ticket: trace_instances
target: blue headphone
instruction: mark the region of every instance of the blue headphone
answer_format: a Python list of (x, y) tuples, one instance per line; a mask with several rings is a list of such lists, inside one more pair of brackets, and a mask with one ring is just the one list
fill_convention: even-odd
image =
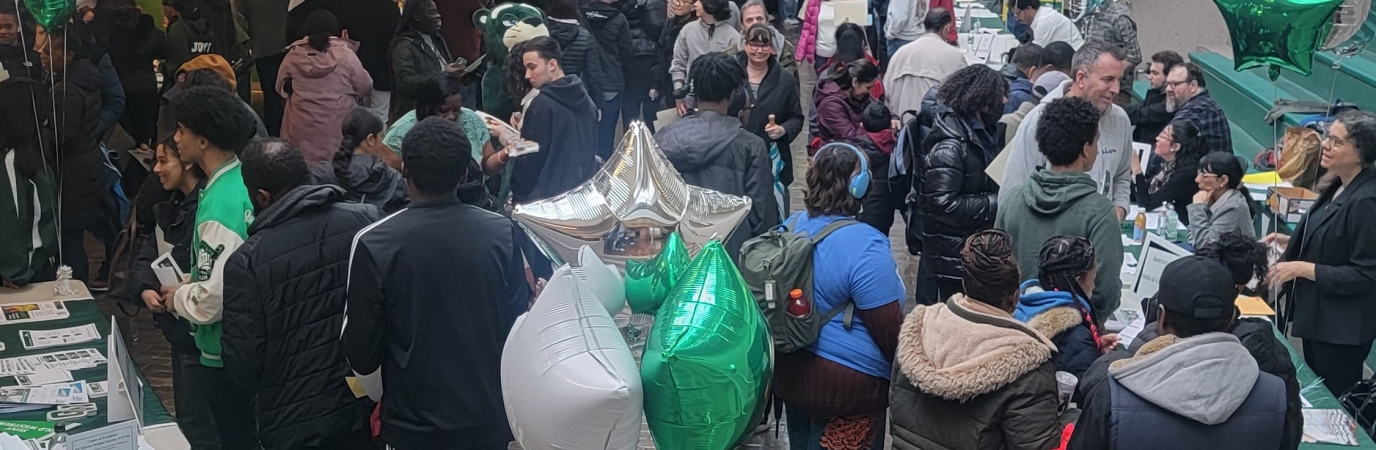
[(854, 175), (850, 178), (849, 189), (850, 194), (855, 198), (860, 199), (866, 194), (870, 185), (871, 175), (868, 164), (868, 159), (863, 151), (851, 144), (837, 142), (825, 145), (819, 151), (830, 148), (842, 149), (848, 149), (854, 152), (859, 159), (861, 169), (859, 173)]

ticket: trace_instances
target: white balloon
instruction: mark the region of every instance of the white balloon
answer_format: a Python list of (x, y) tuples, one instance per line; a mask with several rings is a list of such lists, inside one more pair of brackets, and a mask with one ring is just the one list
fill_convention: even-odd
[[(609, 289), (576, 277), (571, 266), (565, 265), (556, 271), (529, 312), (521, 316), (509, 335), (502, 355), (501, 372), (503, 396), (508, 420), (516, 440), (524, 450), (560, 449), (634, 449), (638, 446), (643, 408), (643, 391), (638, 368), (630, 350), (598, 294)], [(597, 261), (583, 268), (607, 267)], [(619, 297), (624, 303), (624, 292)]]
[(580, 248), (577, 262), (572, 265), (571, 270), (579, 285), (590, 290), (605, 307), (608, 313), (612, 315), (620, 314), (625, 305), (625, 283), (616, 267), (603, 263), (594, 250), (585, 245)]

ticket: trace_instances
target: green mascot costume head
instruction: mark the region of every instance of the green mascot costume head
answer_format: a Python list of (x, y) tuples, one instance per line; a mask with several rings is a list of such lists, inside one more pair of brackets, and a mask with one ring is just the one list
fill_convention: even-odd
[(545, 15), (540, 9), (526, 4), (518, 3), (501, 3), (490, 9), (480, 9), (474, 13), (474, 23), (482, 32), (489, 68), (482, 78), (483, 111), (504, 120), (515, 111), (516, 99), (512, 99), (506, 86), (505, 67), (508, 51), (512, 47), (527, 40), (541, 36), (549, 36), (545, 23)]

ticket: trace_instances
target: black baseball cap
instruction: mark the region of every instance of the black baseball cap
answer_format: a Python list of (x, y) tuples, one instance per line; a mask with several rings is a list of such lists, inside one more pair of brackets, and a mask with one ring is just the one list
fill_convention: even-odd
[(1238, 293), (1231, 274), (1223, 264), (1213, 259), (1195, 255), (1190, 255), (1172, 262), (1165, 267), (1161, 275), (1158, 296), (1159, 302), (1166, 310), (1198, 319), (1213, 319), (1231, 315)]

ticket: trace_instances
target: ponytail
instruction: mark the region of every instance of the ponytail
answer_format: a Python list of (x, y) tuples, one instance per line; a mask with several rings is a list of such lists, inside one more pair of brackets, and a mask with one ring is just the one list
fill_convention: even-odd
[(331, 162), (337, 183), (342, 187), (349, 188), (344, 186), (355, 150), (359, 145), (371, 135), (380, 135), (383, 131), (384, 126), (382, 120), (370, 110), (361, 107), (353, 110), (345, 119), (341, 127), (342, 137), (340, 147), (333, 157)]
[(330, 43), (330, 38), (339, 35), (339, 26), (335, 15), (327, 10), (322, 9), (311, 12), (306, 18), (302, 26), (302, 32), (307, 37), (308, 45), (318, 51), (324, 51), (328, 50)]

